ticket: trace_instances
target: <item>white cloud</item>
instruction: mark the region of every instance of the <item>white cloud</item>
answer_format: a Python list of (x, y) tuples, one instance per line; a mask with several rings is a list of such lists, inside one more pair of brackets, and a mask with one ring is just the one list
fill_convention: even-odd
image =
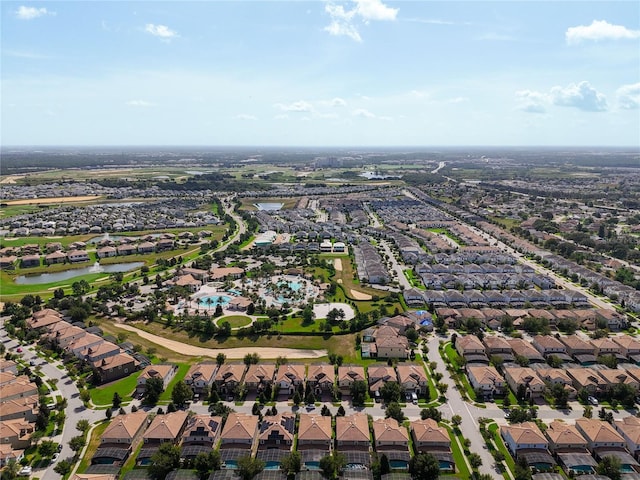
[(248, 114), (239, 114), (234, 117), (236, 119), (250, 121), (255, 121), (259, 119), (256, 116)]
[(154, 103), (143, 100), (136, 99), (138, 100), (131, 100), (127, 102), (126, 101), (126, 105), (134, 107), (138, 107), (145, 108), (157, 106)]
[(289, 116), (286, 114), (278, 114), (274, 116), (274, 119), (279, 120), (284, 120), (289, 119)]
[(363, 118), (382, 120), (389, 121), (393, 119), (391, 117), (383, 116), (379, 116), (366, 109), (362, 108), (358, 108), (360, 109), (356, 109), (351, 112), (352, 116)]
[(330, 105), (334, 107), (345, 107), (347, 104), (345, 100), (341, 98), (337, 97), (331, 100)]
[(640, 108), (640, 82), (634, 84), (624, 85), (616, 91), (617, 102), (620, 109), (621, 108), (627, 110), (637, 109)]
[(15, 14), (18, 19), (25, 20), (31, 20), (40, 17), (50, 15), (55, 17), (56, 13), (48, 11), (45, 7), (38, 8), (34, 7), (20, 6)]
[(176, 37), (179, 37), (178, 33), (165, 25), (146, 24), (145, 28), (145, 32), (146, 32), (154, 36), (159, 37), (165, 40), (169, 40)]
[(279, 103), (275, 105), (281, 110), (288, 112), (313, 112), (314, 110), (312, 104), (304, 100), (300, 100), (289, 104), (283, 104)]
[(546, 108), (545, 106), (549, 101), (548, 95), (544, 93), (526, 90), (516, 92), (516, 97), (519, 99), (520, 103), (519, 109), (529, 113), (546, 113)]
[(568, 28), (565, 34), (566, 40), (569, 45), (578, 44), (586, 40), (597, 41), (606, 40), (636, 39), (640, 38), (640, 30), (632, 30), (620, 25), (615, 25), (603, 20), (594, 20), (589, 26), (583, 25)]
[(606, 97), (593, 88), (587, 81), (583, 81), (578, 84), (571, 84), (564, 88), (559, 86), (553, 87), (550, 93), (553, 105), (572, 107), (587, 111), (603, 111), (607, 109)]
[(576, 108), (585, 111), (596, 112), (605, 111), (608, 107), (605, 95), (599, 92), (586, 81), (583, 81), (577, 84), (569, 84), (567, 87), (555, 86), (551, 88), (549, 93), (526, 90), (516, 92), (516, 96), (519, 100), (519, 108), (524, 111), (532, 113), (544, 113), (547, 106), (551, 105)]
[(347, 36), (357, 42), (362, 42), (362, 38), (359, 32), (360, 23), (367, 24), (371, 21), (393, 21), (397, 18), (398, 9), (387, 6), (380, 0), (352, 0), (356, 4), (354, 8), (350, 9), (346, 9), (343, 5), (338, 5), (331, 3), (325, 4), (325, 12), (329, 14), (331, 21), (329, 25), (324, 28), (330, 35), (337, 36)]
[(26, 59), (34, 60), (51, 59), (52, 57), (29, 51), (9, 50), (4, 50), (1, 52), (5, 55), (12, 57)]

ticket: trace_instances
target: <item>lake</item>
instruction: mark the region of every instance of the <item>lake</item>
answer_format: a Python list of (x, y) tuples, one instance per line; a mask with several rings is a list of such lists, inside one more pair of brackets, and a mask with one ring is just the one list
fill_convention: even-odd
[(46, 273), (31, 275), (20, 275), (14, 280), (17, 285), (31, 285), (40, 284), (63, 281), (84, 275), (95, 273), (110, 273), (127, 272), (139, 268), (144, 265), (144, 262), (129, 262), (127, 263), (121, 263), (105, 265), (104, 266), (97, 264), (93, 266), (53, 273)]

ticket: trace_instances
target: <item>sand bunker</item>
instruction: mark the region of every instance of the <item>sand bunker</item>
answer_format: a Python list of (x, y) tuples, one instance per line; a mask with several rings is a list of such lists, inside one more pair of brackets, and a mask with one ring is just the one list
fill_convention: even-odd
[(334, 263), (334, 267), (336, 271), (342, 271), (342, 259), (336, 258), (333, 263)]
[(352, 289), (351, 288), (350, 293), (351, 297), (356, 300), (371, 300), (372, 296), (368, 294)]
[(44, 198), (13, 200), (2, 202), (8, 205), (26, 205), (68, 203), (80, 202), (94, 200), (101, 197), (97, 195), (89, 195), (87, 196), (63, 197)]

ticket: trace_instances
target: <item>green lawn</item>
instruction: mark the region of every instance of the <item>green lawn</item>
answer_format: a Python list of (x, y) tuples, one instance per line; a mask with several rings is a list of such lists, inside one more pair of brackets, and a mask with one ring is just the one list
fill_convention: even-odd
[(100, 444), (101, 437), (104, 432), (110, 423), (109, 421), (105, 421), (98, 425), (93, 429), (85, 454), (80, 463), (77, 470), (77, 473), (84, 473), (91, 463), (91, 459), (97, 450)]
[[(466, 463), (464, 453), (461, 449), (461, 447), (456, 440), (456, 437), (452, 430), (448, 427), (446, 427), (448, 431), (451, 442), (451, 447), (452, 453), (456, 467), (456, 477), (462, 480), (469, 479), (471, 474)], [(464, 438), (460, 437), (460, 441), (462, 442)]]
[(249, 325), (253, 320), (249, 317), (241, 315), (234, 315), (222, 317), (215, 321), (218, 326), (224, 321), (226, 321), (230, 324), (232, 329), (236, 328), (240, 328)]
[(494, 442), (498, 450), (503, 453), (505, 458), (505, 462), (510, 471), (513, 472), (515, 468), (515, 464), (513, 458), (506, 447), (500, 435), (498, 426), (496, 423), (492, 423), (487, 426), (488, 431), (492, 433)]
[(191, 364), (183, 363), (185, 364), (178, 364), (178, 370), (173, 378), (170, 382), (165, 390), (160, 396), (159, 403), (167, 402), (171, 402), (171, 392), (174, 386), (178, 381), (183, 380)]
[(136, 372), (127, 377), (103, 386), (90, 389), (91, 399), (94, 404), (100, 406), (110, 406), (115, 392), (118, 392), (122, 398), (123, 403), (131, 401), (133, 393), (136, 387), (137, 379), (141, 372)]

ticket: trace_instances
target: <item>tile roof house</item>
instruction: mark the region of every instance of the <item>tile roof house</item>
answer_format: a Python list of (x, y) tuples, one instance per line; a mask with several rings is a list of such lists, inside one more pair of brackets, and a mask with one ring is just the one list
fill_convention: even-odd
[(385, 364), (374, 364), (369, 366), (367, 370), (369, 385), (369, 390), (374, 393), (379, 391), (386, 382), (392, 381), (397, 382), (397, 375), (395, 370), (391, 367)]
[(308, 369), (307, 378), (307, 382), (313, 390), (314, 394), (320, 395), (324, 392), (332, 392), (335, 384), (335, 368), (333, 365), (325, 364), (321, 364), (317, 365), (310, 365)]
[(589, 452), (596, 453), (599, 449), (608, 450), (612, 450), (616, 448), (624, 449), (626, 443), (624, 438), (607, 422), (597, 419), (577, 418), (575, 424), (577, 429), (587, 441)]
[(177, 411), (171, 413), (156, 415), (143, 435), (144, 444), (158, 444), (166, 442), (170, 442), (176, 445), (181, 437), (187, 422), (188, 412), (184, 411)]
[(220, 437), (221, 439), (220, 448), (238, 448), (239, 446), (243, 448), (251, 449), (257, 436), (259, 419), (256, 416), (238, 413), (230, 413), (226, 421)]
[(101, 445), (124, 445), (131, 446), (142, 433), (149, 424), (148, 416), (146, 412), (139, 410), (139, 411), (114, 417), (103, 433), (100, 438)]
[(373, 429), (376, 449), (377, 451), (395, 447), (408, 447), (409, 443), (409, 436), (406, 428), (398, 423), (394, 418), (383, 418), (373, 421)]
[(184, 378), (184, 382), (193, 390), (194, 394), (202, 394), (206, 393), (214, 382), (215, 378), (215, 374), (218, 368), (218, 364), (211, 362), (205, 362), (191, 365)]
[(354, 381), (366, 381), (364, 367), (359, 365), (342, 365), (338, 367), (338, 384), (339, 388), (343, 395), (350, 393), (351, 386)]
[(241, 382), (246, 368), (246, 364), (236, 363), (231, 363), (227, 364), (222, 364), (215, 374), (215, 381), (218, 391), (219, 392), (227, 394), (233, 393), (236, 388)]
[(222, 417), (218, 416), (204, 415), (195, 415), (187, 419), (187, 424), (182, 435), (182, 446), (207, 446), (213, 449), (216, 445), (222, 429)]
[(305, 373), (305, 364), (285, 364), (279, 366), (276, 376), (276, 382), (281, 394), (293, 395), (300, 385), (304, 385)]
[(581, 368), (577, 367), (575, 368), (567, 368), (566, 371), (573, 381), (573, 387), (578, 391), (583, 388), (591, 395), (594, 395), (604, 390), (606, 386), (606, 381), (599, 376), (595, 370), (587, 367)]
[(536, 335), (533, 339), (532, 344), (545, 358), (551, 355), (555, 355), (564, 360), (570, 360), (570, 357), (567, 352), (566, 346), (558, 339), (550, 335)]
[(535, 422), (524, 422), (518, 424), (500, 426), (500, 433), (506, 445), (511, 453), (515, 455), (521, 450), (530, 450), (534, 449), (546, 451), (549, 446), (549, 442)]
[(606, 391), (607, 390), (611, 389), (614, 385), (619, 384), (625, 384), (630, 386), (636, 389), (636, 392), (640, 388), (640, 384), (637, 379), (636, 379), (624, 370), (620, 369), (615, 369), (603, 368), (596, 371), (606, 382), (604, 387)]
[(438, 423), (432, 419), (416, 420), (410, 423), (410, 427), (415, 449), (419, 452), (430, 452), (442, 450), (446, 451), (450, 451), (451, 440), (448, 432), (446, 428), (438, 426)]
[(563, 337), (560, 340), (566, 345), (568, 354), (581, 363), (595, 362), (596, 360), (595, 356), (596, 350), (593, 345), (574, 334), (569, 336)]
[(246, 373), (244, 381), (246, 386), (249, 391), (254, 391), (261, 392), (268, 386), (272, 386), (273, 384), (276, 371), (276, 368), (274, 364), (250, 364)]
[(332, 443), (332, 419), (328, 416), (315, 415), (302, 413), (299, 417), (298, 436), (298, 449), (313, 449), (317, 448), (330, 451)]
[(348, 416), (340, 416), (336, 417), (336, 449), (341, 452), (347, 450), (369, 450), (371, 443), (369, 432), (368, 417), (362, 413), (356, 413)]
[(485, 347), (478, 337), (474, 335), (465, 335), (457, 338), (455, 347), (458, 352), (462, 357), (466, 357), (470, 355), (485, 355), (486, 353)]
[(495, 355), (502, 359), (503, 361), (508, 362), (514, 360), (511, 347), (509, 343), (503, 338), (498, 336), (490, 335), (486, 335), (483, 339), (483, 343), (485, 347), (486, 355), (490, 358)]
[(260, 424), (258, 436), (258, 449), (280, 449), (291, 450), (293, 446), (295, 423), (295, 414), (291, 413), (281, 413), (274, 416), (265, 416)]
[(0, 445), (10, 445), (14, 449), (24, 449), (29, 447), (31, 443), (31, 437), (35, 430), (35, 423), (31, 423), (21, 419), (14, 420), (8, 420), (0, 421)]
[(545, 363), (545, 359), (536, 348), (526, 341), (522, 339), (518, 338), (513, 338), (508, 340), (508, 341), (512, 348), (515, 357), (523, 357), (527, 359), (530, 363)]
[(513, 392), (517, 392), (522, 388), (524, 388), (525, 398), (538, 398), (542, 396), (545, 388), (545, 384), (538, 376), (533, 369), (526, 367), (521, 367), (505, 367), (504, 370), (505, 379)]
[(428, 389), (428, 381), (426, 373), (422, 365), (401, 363), (397, 365), (396, 369), (397, 371), (399, 381), (405, 392), (410, 393), (414, 392), (418, 394), (425, 394)]
[(552, 421), (545, 432), (545, 435), (549, 441), (549, 447), (552, 453), (563, 452), (587, 452), (587, 442), (574, 425), (573, 425), (557, 420)]
[(145, 392), (147, 379), (158, 378), (163, 381), (163, 388), (166, 389), (168, 385), (175, 375), (178, 369), (177, 365), (167, 364), (158, 364), (146, 366), (137, 378), (136, 393), (141, 394)]
[(468, 378), (471, 385), (476, 391), (481, 391), (483, 396), (486, 398), (491, 398), (495, 395), (501, 395), (505, 393), (506, 389), (506, 381), (498, 372), (495, 367), (482, 365), (471, 365), (466, 368)]
[(627, 448), (632, 455), (637, 459), (640, 454), (640, 418), (633, 416), (627, 416), (618, 420), (614, 420), (613, 425), (615, 429), (625, 440)]
[(99, 380), (99, 383), (105, 383), (122, 378), (137, 370), (139, 363), (134, 357), (126, 353), (120, 353), (113, 356), (107, 357), (97, 361), (92, 364), (94, 373)]
[(612, 338), (613, 341), (620, 345), (620, 353), (633, 362), (637, 364), (640, 363), (640, 341), (635, 338), (628, 335), (620, 335)]

